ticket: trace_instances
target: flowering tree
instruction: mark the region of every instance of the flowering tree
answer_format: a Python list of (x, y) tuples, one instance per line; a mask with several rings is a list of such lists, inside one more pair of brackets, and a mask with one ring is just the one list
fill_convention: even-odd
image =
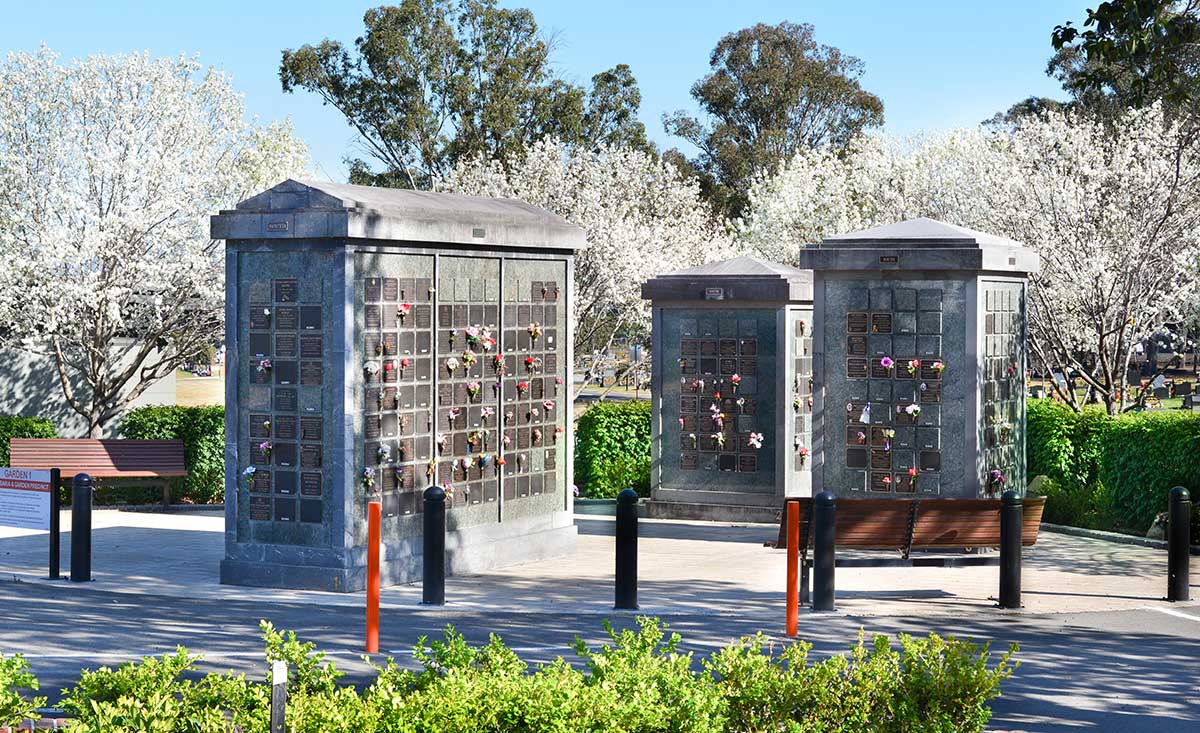
[[(844, 156), (821, 150), (800, 153), (776, 177), (760, 179), (752, 191), (752, 214), (738, 226), (740, 234), (754, 249), (784, 261), (794, 260), (797, 247), (822, 237), (910, 217), (926, 216), (1024, 241), (1041, 255), (1042, 271), (1033, 278), (1029, 307), (1032, 361), (1039, 370), (1077, 373), (1094, 397), (1115, 413), (1133, 404), (1122, 383), (1133, 352), (1144, 340), (1161, 336), (1164, 325), (1184, 319), (1197, 294), (1197, 265), (1200, 260), (1200, 151), (1193, 135), (1180, 129), (1155, 106), (1101, 122), (1064, 112), (1028, 118), (1008, 131), (960, 130), (921, 140), (859, 139)], [(1073, 390), (1053, 386), (1062, 399), (1078, 410), (1081, 401)]]
[(618, 333), (647, 329), (650, 309), (640, 295), (640, 283), (663, 272), (728, 257), (731, 253), (731, 238), (713, 220), (694, 180), (683, 179), (672, 165), (638, 149), (603, 147), (593, 151), (571, 149), (550, 140), (534, 144), (522, 159), (505, 166), (479, 157), (458, 165), (443, 186), (446, 190), (466, 194), (518, 198), (556, 213), (585, 229), (589, 246), (576, 258), (574, 310), (576, 321), (575, 354), (608, 354)]
[(64, 65), (45, 48), (34, 54), (10, 54), (0, 66), (0, 259), (0, 344), (47, 354), (70, 407), (86, 420), (92, 437), (146, 389), (221, 337), (223, 326), (223, 249), (208, 238), (208, 215), (276, 182), (301, 172), (307, 152), (286, 123), (262, 126), (245, 121), (244, 106), (225, 75), (210, 70), (198, 79), (199, 65), (190, 59), (153, 59), (145, 55), (95, 56)]

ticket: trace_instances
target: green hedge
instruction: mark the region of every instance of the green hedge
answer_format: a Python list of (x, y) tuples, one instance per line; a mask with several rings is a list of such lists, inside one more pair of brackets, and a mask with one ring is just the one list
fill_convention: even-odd
[(220, 406), (183, 407), (179, 406), (149, 406), (132, 410), (123, 417), (119, 430), (122, 437), (133, 439), (164, 440), (178, 439), (183, 441), (188, 474), (172, 491), (174, 498), (197, 503), (218, 503), (223, 499), (224, 483), (224, 408)]
[[(986, 647), (952, 638), (900, 636), (898, 649), (881, 635), (866, 643), (861, 635), (848, 654), (812, 661), (808, 642), (790, 643), (777, 650), (762, 633), (733, 643), (700, 661), (679, 650), (680, 636), (667, 633), (656, 619), (638, 618), (637, 628), (615, 631), (606, 623), (608, 642), (594, 649), (577, 639), (572, 648), (579, 661), (574, 665), (562, 659), (532, 669), (494, 634), (484, 646), (472, 647), (450, 627), (431, 644), (422, 636), (413, 652), (417, 670), (399, 669), (390, 658), (377, 667), (376, 679), (361, 690), (341, 682), (343, 674), (312, 645), (263, 623), (266, 660), (285, 660), (289, 669), (285, 728), (292, 733), (321, 733), (350, 730), (359, 733), (457, 733), (461, 731), (588, 733), (598, 731), (728, 733), (759, 731), (821, 731), (825, 733), (907, 733), (913, 731), (972, 733), (983, 730), (992, 714), (988, 705), (1015, 669), (1015, 645), (996, 659)], [(200, 676), (195, 669), (198, 659), (181, 647), (173, 654), (84, 672), (75, 687), (65, 690), (58, 705), (74, 717), (73, 733), (124, 731), (229, 731), (268, 733), (271, 690), (265, 681), (231, 673)], [(21, 662), (6, 668), (0, 656), (0, 690), (30, 687)], [(8, 710), (27, 715), (32, 702), (19, 698)]]
[(0, 415), (0, 467), (8, 467), (10, 451), (9, 438), (52, 438), (57, 437), (55, 425), (48, 419), (37, 417), (25, 417)]
[(649, 402), (643, 399), (618, 402), (600, 402), (588, 408), (578, 419), (575, 434), (575, 482), (580, 488), (583, 495), (596, 498), (612, 498), (624, 488), (634, 487), (644, 496), (649, 495), (650, 481), (651, 410)]
[[(1044, 492), (1047, 496), (1046, 521), (1145, 534), (1157, 514), (1167, 509), (1169, 489), (1182, 485), (1195, 495), (1200, 489), (1200, 414), (1178, 411), (1144, 411), (1111, 416), (1099, 409), (1087, 409), (1077, 414), (1062, 404), (1043, 400), (1029, 400), (1027, 450), (1028, 476), (1044, 475), (1050, 480)], [(1192, 529), (1200, 536), (1200, 525)]]

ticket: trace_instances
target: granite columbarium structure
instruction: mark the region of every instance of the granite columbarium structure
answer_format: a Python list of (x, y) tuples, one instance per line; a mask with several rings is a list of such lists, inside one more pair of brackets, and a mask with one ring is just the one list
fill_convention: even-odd
[(571, 288), (574, 251), (585, 245), (583, 230), (548, 212), (516, 201), (304, 181), (287, 181), (212, 217), (212, 237), (226, 240), (226, 556), (221, 566), (222, 583), (345, 591), (365, 587), (366, 501), (377, 493), (383, 505), (383, 578), (386, 583), (409, 582), (420, 577), (422, 491), (431, 484), (450, 486), (448, 560), (451, 573), (569, 553), (574, 547), (569, 377), (572, 360)]
[(798, 265), (813, 271), (813, 372), (816, 385), (813, 412), (813, 485), (843, 497), (932, 496), (969, 498), (998, 496), (1004, 488), (1025, 492), (1025, 386), (1027, 351), (1026, 291), (1028, 274), (1038, 271), (1038, 255), (1017, 242), (928, 219), (921, 218), (829, 238), (800, 250)]
[(663, 274), (642, 284), (642, 296), (652, 302), (652, 498), (646, 506), (650, 517), (776, 522), (784, 497), (812, 494), (812, 273), (744, 256), (730, 260)]

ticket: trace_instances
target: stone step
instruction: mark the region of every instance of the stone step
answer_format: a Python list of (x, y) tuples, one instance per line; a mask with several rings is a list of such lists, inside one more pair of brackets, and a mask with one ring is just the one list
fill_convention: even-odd
[(778, 525), (781, 508), (764, 506), (663, 501), (653, 499), (646, 502), (646, 510), (648, 518), (715, 521), (745, 523), (762, 523)]
[(742, 506), (771, 507), (777, 509), (782, 505), (782, 499), (773, 492), (760, 492), (729, 490), (721, 490), (660, 488), (653, 491), (652, 499), (658, 501), (706, 504), (718, 504)]

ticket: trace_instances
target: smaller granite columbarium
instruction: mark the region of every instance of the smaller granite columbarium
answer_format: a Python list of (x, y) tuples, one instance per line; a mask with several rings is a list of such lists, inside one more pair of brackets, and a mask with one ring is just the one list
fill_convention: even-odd
[(810, 272), (745, 257), (663, 274), (642, 284), (642, 297), (652, 301), (652, 498), (646, 506), (650, 517), (776, 522), (784, 497), (811, 495), (812, 319), (812, 277)]
[(571, 288), (574, 250), (584, 245), (583, 230), (548, 212), (518, 201), (314, 182), (287, 181), (212, 218), (212, 237), (226, 240), (226, 556), (221, 565), (221, 583), (354, 592), (365, 587), (367, 501), (375, 496), (382, 501), (382, 576), (385, 583), (412, 582), (421, 576), (423, 490), (434, 483), (448, 488), (448, 571), (463, 572), (566, 554), (574, 551), (569, 370), (572, 359)]
[(994, 497), (1007, 487), (1025, 492), (1025, 381), (1027, 354), (1026, 292), (1028, 275), (1038, 270), (1037, 254), (1014, 241), (923, 218), (830, 238), (801, 250), (798, 263), (813, 272), (815, 382), (813, 484), (838, 496), (881, 497), (893, 496)]

